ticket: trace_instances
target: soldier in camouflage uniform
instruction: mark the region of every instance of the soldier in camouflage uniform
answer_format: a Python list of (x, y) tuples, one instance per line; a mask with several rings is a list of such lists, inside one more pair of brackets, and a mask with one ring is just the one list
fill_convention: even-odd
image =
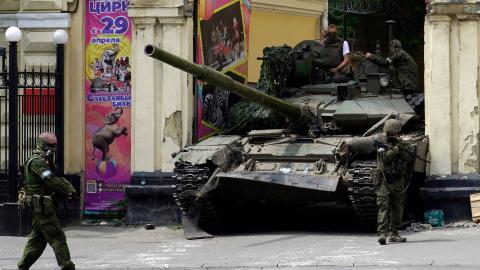
[(365, 56), (373, 62), (380, 65), (385, 66), (391, 66), (394, 68), (393, 77), (393, 81), (392, 86), (396, 88), (400, 88), (406, 91), (414, 92), (418, 90), (418, 68), (416, 63), (412, 57), (408, 53), (402, 49), (402, 45), (399, 40), (393, 39), (390, 43), (390, 47), (391, 57), (385, 58), (369, 53), (368, 52)]
[(37, 142), (37, 147), (25, 165), (26, 194), (20, 192), (19, 199), (19, 204), (30, 206), (32, 210), (32, 229), (25, 247), (23, 256), (18, 263), (18, 269), (29, 269), (41, 255), (46, 247), (47, 243), (52, 247), (55, 254), (58, 265), (63, 269), (68, 270), (75, 269), (75, 266), (70, 259), (70, 255), (65, 236), (56, 213), (54, 202), (54, 198), (70, 199), (77, 193), (72, 185), (65, 179), (55, 175), (55, 167), (53, 163), (53, 154), (56, 149), (57, 139), (53, 133), (46, 132), (39, 135)]
[(397, 137), (401, 131), (402, 126), (400, 122), (391, 118), (384, 125), (385, 136), (380, 138), (382, 147), (379, 146), (377, 155), (378, 161), (378, 167), (380, 174), (380, 185), (377, 194), (378, 216), (378, 224), (377, 231), (379, 236), (378, 241), (381, 245), (386, 245), (387, 235), (389, 242), (406, 242), (406, 238), (400, 236), (398, 232), (402, 220), (403, 212), (403, 197), (405, 189), (405, 185), (409, 176), (409, 168), (411, 157), (408, 151), (408, 145)]

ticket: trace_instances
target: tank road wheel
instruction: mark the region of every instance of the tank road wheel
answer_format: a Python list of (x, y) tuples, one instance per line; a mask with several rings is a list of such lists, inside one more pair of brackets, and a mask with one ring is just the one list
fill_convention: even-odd
[[(179, 207), (182, 216), (186, 216), (194, 200), (198, 197), (202, 187), (206, 184), (210, 177), (212, 172), (206, 165), (202, 166), (198, 166), (185, 162), (178, 162), (174, 170), (175, 174), (173, 177), (176, 187), (176, 191), (173, 195), (176, 203)], [(214, 204), (211, 198), (203, 198), (203, 203), (198, 226), (207, 231), (219, 231), (222, 226), (222, 223)]]
[(415, 112), (416, 113), (423, 118), (425, 109), (424, 94), (418, 93), (413, 93), (405, 96), (405, 99), (406, 101)]
[(362, 161), (353, 163), (349, 173), (353, 175), (353, 179), (348, 188), (350, 201), (363, 228), (368, 231), (376, 231), (378, 208), (376, 202), (376, 190), (377, 188), (374, 182), (373, 173), (377, 166), (376, 161)]

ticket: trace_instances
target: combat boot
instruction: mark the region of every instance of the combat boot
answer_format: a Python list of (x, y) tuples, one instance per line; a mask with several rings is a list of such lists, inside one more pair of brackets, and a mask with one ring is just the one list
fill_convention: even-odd
[(398, 234), (393, 234), (389, 236), (388, 241), (391, 242), (405, 242), (408, 240), (404, 237), (402, 237)]
[(381, 245), (386, 245), (386, 236), (384, 235), (380, 235), (378, 239), (378, 243)]
[(67, 263), (66, 265), (60, 266), (54, 269), (57, 270), (75, 270), (75, 264), (74, 264), (71, 262)]

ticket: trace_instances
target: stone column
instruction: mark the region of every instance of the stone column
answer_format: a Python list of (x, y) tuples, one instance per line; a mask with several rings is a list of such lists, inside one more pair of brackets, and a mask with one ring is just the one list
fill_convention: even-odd
[(193, 47), (192, 42), (193, 30), (191, 17), (184, 16), (185, 7), (183, 1), (174, 0), (164, 1), (155, 1), (137, 0), (130, 3), (129, 10), (129, 16), (133, 18), (134, 30), (132, 56), (134, 64), (132, 68), (133, 93), (132, 122), (133, 133), (132, 156), (132, 171), (172, 171), (174, 166), (171, 160), (172, 153), (177, 152), (191, 140), (191, 136), (193, 113), (193, 93), (191, 79), (187, 74), (161, 62), (145, 56), (143, 51), (146, 44), (152, 44), (187, 59), (192, 60)]
[(430, 138), (430, 151), (431, 159), (430, 174), (448, 174), (452, 173), (452, 137), (451, 133), (452, 127), (451, 121), (452, 107), (450, 103), (451, 98), (450, 57), (450, 17), (446, 16), (428, 16), (426, 27), (425, 50), (425, 91), (426, 99), (425, 118), (427, 126), (426, 131)]
[(479, 99), (478, 95), (479, 63), (479, 54), (478, 50), (479, 38), (478, 18), (475, 16), (459, 16), (459, 58), (459, 68), (462, 70), (459, 73), (459, 91), (458, 108), (459, 112), (458, 133), (458, 149), (459, 153), (458, 168), (461, 173), (479, 173), (478, 149), (479, 135)]
[(134, 28), (132, 39), (132, 63), (132, 97), (133, 101), (132, 112), (132, 171), (155, 171), (155, 148), (157, 141), (155, 129), (156, 125), (156, 101), (157, 94), (155, 90), (158, 86), (155, 79), (158, 74), (156, 74), (156, 66), (154, 60), (144, 55), (143, 50), (145, 44), (154, 44), (156, 18), (151, 17), (147, 18), (133, 18)]
[(479, 20), (480, 4), (476, 2), (440, 1), (435, 0), (431, 4), (431, 11), (426, 20), (425, 57), (425, 81), (427, 133), (430, 137), (431, 167), (430, 174), (480, 174), (479, 152), (480, 130), (479, 102), (480, 56)]
[[(192, 135), (192, 120), (183, 116), (192, 114), (188, 112), (192, 111), (193, 103), (188, 102), (192, 95), (187, 80), (187, 74), (177, 69), (165, 64), (161, 64), (161, 98), (160, 100), (161, 108), (158, 116), (161, 123), (159, 131), (162, 139), (158, 154), (160, 159), (158, 165), (164, 168), (174, 169), (171, 160), (171, 154), (178, 151)], [(186, 31), (185, 24), (185, 20), (183, 19), (160, 19), (160, 28), (162, 32), (162, 38), (161, 42), (163, 49), (183, 57), (191, 60), (192, 47), (184, 44), (190, 44), (192, 39), (192, 35), (183, 35)]]
[(469, 202), (470, 194), (477, 193), (480, 186), (479, 145), (480, 120), (479, 113), (479, 53), (480, 47), (479, 30), (480, 1), (432, 0), (429, 7), (425, 30), (426, 35), (425, 50), (425, 84), (426, 116), (427, 132), (430, 138), (431, 168), (425, 187), (421, 188), (421, 193), (426, 209), (442, 209), (447, 222), (471, 218), (471, 206)]

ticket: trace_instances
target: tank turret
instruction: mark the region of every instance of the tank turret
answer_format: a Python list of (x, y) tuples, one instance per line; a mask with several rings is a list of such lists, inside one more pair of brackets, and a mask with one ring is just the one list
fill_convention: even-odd
[[(153, 45), (145, 45), (145, 54), (149, 56), (193, 75), (200, 80), (237, 94), (247, 100), (268, 108), (277, 113), (286, 117), (289, 121), (290, 127), (300, 133), (316, 136), (323, 134), (336, 134), (343, 132), (362, 134), (388, 114), (396, 115), (403, 114), (415, 115), (414, 111), (405, 100), (403, 95), (393, 95), (389, 93), (380, 93), (380, 91), (364, 91), (357, 87), (357, 82), (352, 80), (346, 83), (319, 83), (309, 80), (316, 77), (315, 73), (317, 69), (305, 64), (302, 56), (298, 56), (299, 53), (307, 53), (318, 48), (311, 45), (316, 43), (312, 41), (304, 41), (295, 47), (293, 54), (297, 56), (293, 70), (295, 82), (306, 85), (288, 86), (284, 90), (293, 94), (279, 98), (270, 95), (235, 81), (228, 76), (204, 65), (199, 65), (172, 54)], [(304, 70), (306, 74), (302, 74), (297, 70)]]
[(145, 46), (144, 50), (146, 55), (153, 58), (168, 64), (181, 70), (193, 75), (200, 80), (206, 82), (234, 93), (248, 100), (270, 108), (272, 110), (284, 116), (294, 124), (296, 128), (300, 128), (304, 127), (308, 128), (309, 124), (316, 122), (316, 117), (304, 109), (300, 106), (278, 98), (269, 95), (235, 81), (230, 77), (213, 69), (206, 66), (197, 64), (184, 59), (150, 44)]

